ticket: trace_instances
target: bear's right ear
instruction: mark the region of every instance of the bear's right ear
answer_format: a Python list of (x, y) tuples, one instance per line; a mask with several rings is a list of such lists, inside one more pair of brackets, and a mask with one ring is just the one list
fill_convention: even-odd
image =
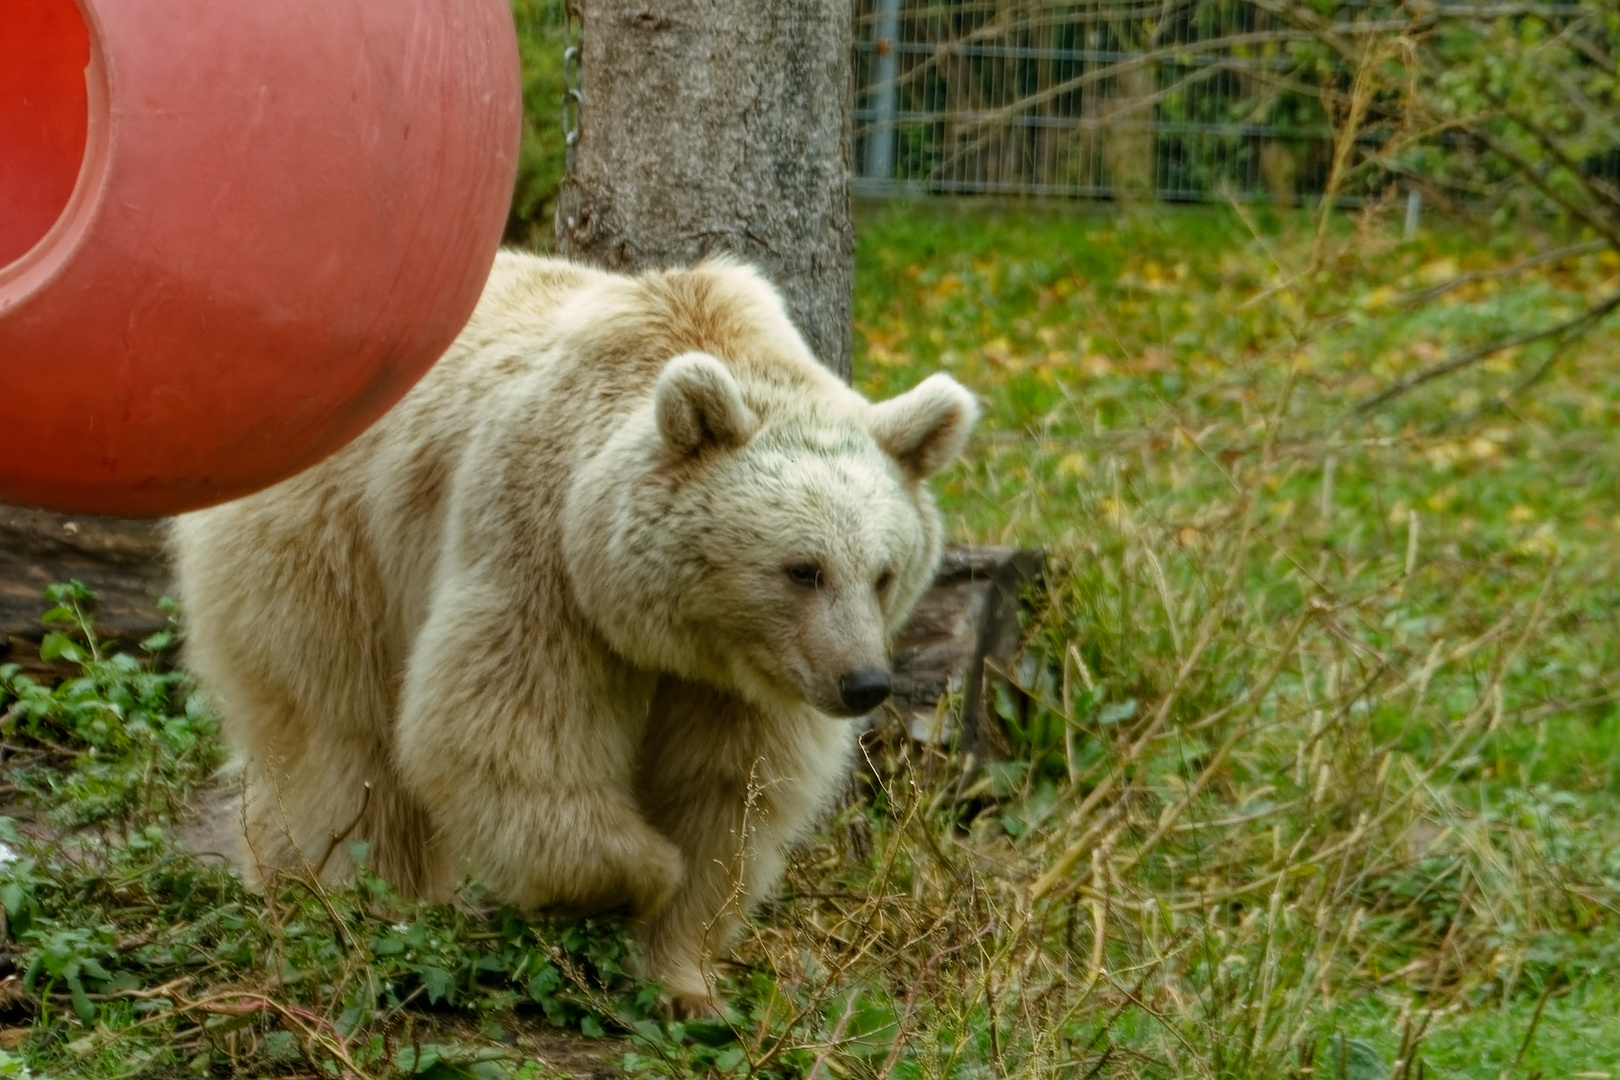
[(759, 419), (744, 401), (738, 384), (724, 364), (712, 355), (695, 351), (677, 356), (669, 361), (660, 374), (654, 392), (654, 406), (659, 432), (666, 445), (678, 456), (690, 456), (708, 448), (733, 448), (745, 444), (759, 427)]

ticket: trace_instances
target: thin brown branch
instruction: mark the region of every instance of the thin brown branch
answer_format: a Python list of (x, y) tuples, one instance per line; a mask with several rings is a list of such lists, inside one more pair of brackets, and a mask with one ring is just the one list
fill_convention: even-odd
[(1433, 380), (1466, 368), (1509, 349), (1550, 339), (1560, 339), (1577, 333), (1598, 322), (1620, 307), (1620, 292), (1615, 292), (1577, 316), (1547, 328), (1508, 336), (1429, 366), (1402, 379), (1356, 404), (1353, 411), (1357, 413), (1369, 412), (1406, 393)]
[(1609, 245), (1605, 239), (1562, 247), (1527, 258), (1506, 266), (1484, 271), (1469, 271), (1430, 287), (1401, 295), (1390, 302), (1392, 307), (1415, 307), (1431, 302), (1459, 288), (1479, 282), (1513, 277), (1529, 269), (1608, 249)]
[(1541, 124), (1515, 111), (1504, 109), (1503, 114), (1507, 119), (1532, 135), (1545, 152), (1550, 155), (1592, 201), (1602, 205), (1608, 205), (1620, 208), (1620, 200), (1616, 200), (1612, 194), (1596, 187), (1585, 173), (1578, 162), (1572, 160), (1557, 137)]
[(1581, 205), (1551, 184), (1535, 165), (1489, 132), (1469, 123), (1464, 129), (1469, 136), (1511, 165), (1540, 192), (1556, 203), (1573, 217), (1587, 225), (1604, 237), (1615, 249), (1620, 249), (1620, 232), (1612, 221), (1593, 213), (1589, 207)]

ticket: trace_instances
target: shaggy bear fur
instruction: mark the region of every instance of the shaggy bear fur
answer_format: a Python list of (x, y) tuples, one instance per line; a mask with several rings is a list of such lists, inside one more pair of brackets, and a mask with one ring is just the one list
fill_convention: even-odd
[(471, 323), (423, 382), (360, 439), (324, 463), (261, 494), (177, 519), (173, 539), (189, 631), (187, 663), (218, 702), (244, 781), (245, 860), (250, 877), (325, 867), (340, 841), (367, 839), (375, 869), (411, 894), (445, 898), (470, 874), (503, 902), (579, 914), (627, 906), (644, 933), (648, 970), (687, 1012), (712, 1007), (710, 961), (781, 875), (787, 851), (827, 807), (848, 767), (858, 716), (888, 692), (888, 643), (930, 581), (940, 553), (940, 521), (923, 481), (960, 452), (976, 416), (972, 396), (943, 374), (873, 406), (814, 361), (772, 288), (750, 269), (723, 261), (631, 278), (524, 255), (502, 254)]

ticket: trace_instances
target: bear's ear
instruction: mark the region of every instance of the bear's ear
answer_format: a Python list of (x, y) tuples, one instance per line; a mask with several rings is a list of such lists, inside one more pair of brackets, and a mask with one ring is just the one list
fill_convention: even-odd
[(932, 474), (955, 458), (964, 448), (978, 415), (977, 404), (971, 393), (946, 374), (934, 374), (907, 393), (872, 406), (869, 413), (869, 427), (879, 446), (892, 456), (911, 479), (920, 480)]
[(659, 432), (666, 445), (678, 456), (690, 456), (708, 448), (733, 448), (745, 444), (759, 427), (759, 420), (744, 401), (736, 380), (721, 361), (707, 353), (693, 352), (677, 356), (668, 362), (659, 376), (654, 393), (654, 405)]

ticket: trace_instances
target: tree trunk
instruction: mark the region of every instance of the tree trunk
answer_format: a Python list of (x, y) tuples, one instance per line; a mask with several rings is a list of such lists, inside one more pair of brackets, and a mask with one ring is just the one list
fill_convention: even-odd
[(784, 295), (791, 315), (817, 357), (848, 380), (852, 338), (853, 237), (848, 182), (851, 111), (849, 61), (853, 25), (847, 0), (792, 0), (780, 4), (748, 0), (582, 0), (581, 73), (583, 96), (575, 157), (561, 193), (556, 224), (559, 250), (569, 257), (619, 271), (694, 263), (709, 254), (730, 253), (760, 267)]

